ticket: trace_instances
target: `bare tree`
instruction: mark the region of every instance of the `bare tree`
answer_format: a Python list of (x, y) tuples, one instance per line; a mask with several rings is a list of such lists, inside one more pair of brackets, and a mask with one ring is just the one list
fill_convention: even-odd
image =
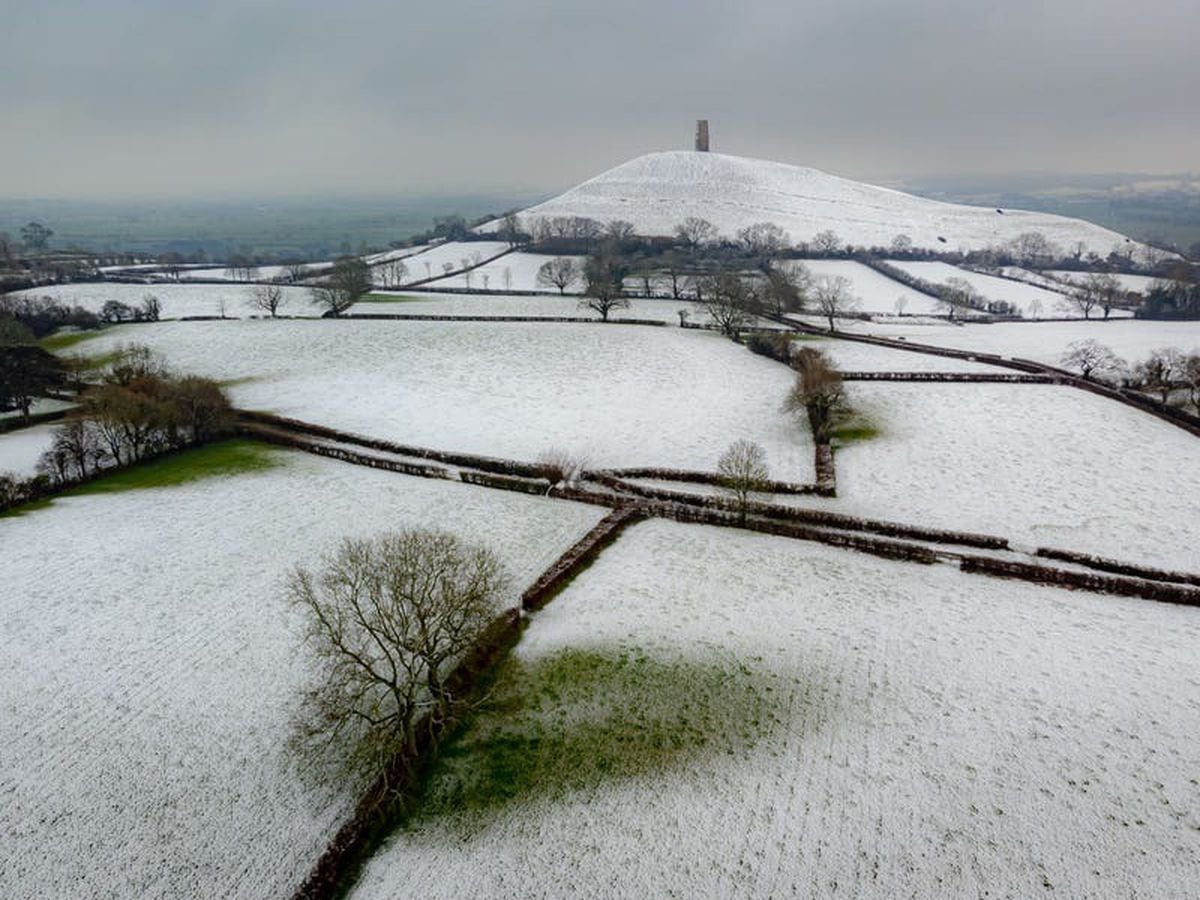
[(249, 299), (250, 306), (268, 314), (272, 318), (277, 317), (278, 312), (284, 301), (284, 290), (279, 284), (263, 284), (255, 286)]
[(143, 321), (152, 322), (159, 321), (161, 314), (161, 302), (157, 296), (153, 294), (146, 294), (143, 298), (139, 308), (139, 313)]
[(537, 272), (536, 283), (542, 287), (555, 287), (560, 291), (560, 295), (565, 294), (565, 290), (580, 278), (580, 270), (575, 260), (569, 257), (555, 257), (542, 265)]
[(502, 276), (504, 284), (505, 291), (511, 290), (512, 282), (512, 271), (510, 266), (505, 266), (502, 272)]
[(1140, 389), (1158, 394), (1162, 403), (1166, 404), (1169, 400), (1172, 392), (1182, 384), (1184, 365), (1184, 356), (1178, 348), (1171, 347), (1157, 349), (1145, 360), (1137, 365), (1134, 371), (1134, 381)]
[(892, 253), (900, 255), (910, 253), (913, 249), (914, 244), (912, 239), (908, 234), (900, 233), (893, 238), (890, 245), (890, 249)]
[(784, 403), (784, 411), (794, 414), (803, 414), (807, 418), (815, 444), (828, 444), (832, 438), (837, 417), (845, 411), (844, 385), (840, 373), (823, 351), (803, 347), (793, 358), (792, 363), (797, 372), (797, 378)]
[(305, 280), (311, 273), (309, 268), (304, 262), (291, 262), (284, 267), (289, 281), (294, 284), (298, 284)]
[(837, 234), (831, 230), (823, 230), (815, 235), (811, 242), (811, 247), (819, 253), (826, 255), (831, 255), (839, 251), (842, 245), (841, 241)]
[(368, 540), (345, 540), (315, 573), (298, 567), (287, 583), (287, 597), (307, 621), (306, 641), (314, 666), (313, 677), (294, 722), (292, 746), (308, 758), (337, 759), (350, 770), (382, 776), (393, 763), (416, 759), (424, 725), (431, 740), (460, 709), (462, 698), (456, 696), (447, 677), (498, 613), (509, 582), (497, 557), (487, 548), (468, 545), (450, 533), (407, 529)]
[(903, 316), (908, 303), (908, 297), (901, 294), (894, 303), (894, 311), (899, 316)]
[(983, 298), (978, 292), (966, 279), (959, 277), (950, 277), (938, 288), (938, 307), (947, 311), (948, 319), (953, 322), (957, 315), (979, 307), (983, 302)]
[(614, 242), (607, 242), (587, 257), (584, 269), (585, 290), (583, 299), (579, 302), (579, 307), (593, 310), (601, 315), (602, 320), (607, 321), (611, 311), (615, 309), (628, 308), (630, 304), (623, 294), (624, 279), (628, 273), (628, 266), (618, 252)]
[(782, 228), (772, 222), (759, 222), (741, 229), (737, 233), (737, 242), (748, 255), (760, 259), (767, 259), (777, 254), (787, 246), (787, 237)]
[(699, 285), (697, 301), (724, 335), (734, 338), (752, 321), (757, 309), (759, 300), (751, 280), (735, 272), (725, 272), (705, 278)]
[(452, 261), (447, 261), (442, 264), (442, 269), (445, 276), (449, 276), (454, 270), (454, 265)]
[(677, 239), (691, 249), (696, 249), (714, 242), (717, 238), (717, 229), (710, 221), (697, 217), (687, 217), (680, 225), (676, 226), (675, 232)]
[(1116, 373), (1125, 369), (1125, 362), (1108, 347), (1093, 339), (1085, 339), (1069, 344), (1066, 351), (1059, 360), (1065, 368), (1079, 370), (1084, 380), (1091, 380), (1093, 374)]
[(813, 306), (829, 323), (830, 331), (836, 331), (836, 319), (858, 309), (858, 300), (850, 292), (851, 281), (844, 276), (823, 276), (814, 280), (809, 291), (809, 297)]
[(765, 307), (778, 317), (803, 310), (807, 297), (807, 293), (812, 283), (812, 275), (804, 264), (797, 262), (789, 266), (783, 265), (773, 265), (768, 268), (762, 294)]
[(498, 232), (498, 236), (503, 240), (507, 242), (511, 248), (515, 248), (521, 243), (523, 238), (521, 222), (518, 215), (514, 212), (509, 212), (502, 217)]
[(1186, 357), (1183, 363), (1181, 380), (1188, 391), (1190, 401), (1196, 413), (1200, 415), (1200, 352), (1193, 352)]
[(717, 468), (718, 480), (721, 487), (731, 495), (738, 510), (740, 522), (745, 522), (748, 507), (753, 494), (765, 491), (770, 477), (765, 450), (756, 443), (740, 438), (732, 443), (719, 458)]
[(369, 292), (373, 285), (369, 265), (359, 257), (345, 256), (338, 259), (328, 273), (322, 277), (320, 281), (309, 289), (313, 304), (325, 308), (325, 314), (335, 317), (344, 312), (356, 303), (360, 297)]
[(556, 447), (547, 450), (539, 454), (537, 462), (539, 466), (553, 483), (565, 482), (570, 483), (578, 479), (587, 466), (588, 462), (585, 456), (573, 453), (565, 449)]
[(397, 288), (401, 286), (408, 276), (409, 271), (407, 265), (402, 258), (396, 258), (384, 263), (380, 268), (383, 282), (386, 287)]
[(1108, 319), (1112, 310), (1121, 304), (1124, 292), (1120, 282), (1114, 275), (1106, 273), (1091, 273), (1085, 279), (1085, 288), (1090, 291), (1095, 298), (1096, 304), (1100, 306), (1104, 313), (1104, 318)]
[(609, 221), (605, 227), (605, 235), (618, 243), (626, 242), (632, 239), (634, 235), (634, 225), (630, 222), (618, 219)]
[(1026, 232), (1019, 235), (1011, 241), (1010, 247), (1014, 255), (1021, 264), (1030, 268), (1037, 269), (1043, 268), (1051, 263), (1060, 253), (1059, 249), (1040, 232)]

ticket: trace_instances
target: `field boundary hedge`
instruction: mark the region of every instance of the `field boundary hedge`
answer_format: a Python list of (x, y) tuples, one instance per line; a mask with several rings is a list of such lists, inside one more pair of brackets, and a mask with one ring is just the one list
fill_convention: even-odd
[(1063, 380), (1060, 376), (1048, 374), (959, 372), (912, 372), (890, 371), (871, 372), (863, 371), (841, 372), (842, 381), (938, 382), (943, 383), (1005, 383), (1028, 384), (1062, 384)]
[(666, 327), (668, 323), (657, 320), (630, 318), (610, 318), (606, 321), (602, 319), (578, 316), (554, 316), (500, 315), (494, 316), (385, 313), (343, 313), (333, 318), (344, 320), (359, 320), (363, 319), (413, 321), (505, 323), (591, 324), (606, 325), (618, 324), (660, 327)]
[(989, 557), (962, 556), (960, 563), (961, 571), (1021, 580), (1071, 589), (1085, 589), (1093, 592), (1142, 598), (1190, 606), (1200, 606), (1200, 590), (1179, 585), (1111, 575), (1101, 575), (1041, 566), (1035, 564), (1001, 560)]

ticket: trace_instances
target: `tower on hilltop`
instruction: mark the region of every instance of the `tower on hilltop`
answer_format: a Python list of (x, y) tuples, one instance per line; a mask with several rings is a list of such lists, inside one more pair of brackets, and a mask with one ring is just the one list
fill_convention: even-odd
[(697, 120), (695, 139), (695, 150), (699, 152), (709, 152), (709, 122), (705, 119)]

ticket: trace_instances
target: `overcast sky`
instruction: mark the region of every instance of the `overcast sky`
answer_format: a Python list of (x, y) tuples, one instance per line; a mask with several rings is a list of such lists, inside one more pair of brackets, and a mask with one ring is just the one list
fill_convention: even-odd
[(711, 119), (714, 150), (814, 166), (851, 177), (1016, 172), (1171, 172), (1200, 169), (1200, 2), (1196, 0), (815, 0), (606, 0), (426, 0), (422, 2), (159, 0), (8, 0), (0, 24), (0, 195), (90, 197), (313, 194), (495, 189), (560, 189), (646, 151), (690, 147), (695, 118)]

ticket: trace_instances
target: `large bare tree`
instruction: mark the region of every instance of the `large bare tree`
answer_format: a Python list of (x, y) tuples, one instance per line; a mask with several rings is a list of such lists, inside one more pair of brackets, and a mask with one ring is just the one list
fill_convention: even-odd
[(849, 279), (844, 276), (820, 276), (813, 281), (808, 292), (808, 297), (814, 309), (827, 319), (831, 331), (836, 331), (836, 319), (858, 309), (858, 300), (851, 293)]
[(347, 255), (338, 259), (328, 273), (323, 276), (319, 282), (310, 288), (311, 299), (314, 304), (325, 309), (327, 315), (335, 317), (346, 311), (362, 296), (370, 291), (373, 285), (370, 269), (366, 262), (359, 258)]
[(590, 309), (601, 315), (602, 320), (607, 321), (610, 313), (616, 309), (628, 308), (630, 304), (624, 295), (624, 280), (629, 271), (628, 263), (620, 256), (614, 241), (607, 241), (589, 255), (584, 266), (585, 289), (583, 298), (579, 303), (580, 308)]
[(745, 522), (747, 510), (753, 494), (765, 491), (770, 476), (765, 452), (759, 444), (740, 438), (731, 444), (718, 460), (717, 472), (720, 485), (733, 499), (738, 511), (740, 521)]
[(285, 294), (281, 285), (274, 283), (255, 285), (249, 300), (251, 307), (266, 313), (272, 318), (277, 317), (279, 309), (283, 306)]
[(734, 338), (753, 321), (760, 301), (754, 285), (750, 278), (735, 272), (724, 272), (704, 278), (699, 285), (697, 302), (724, 335)]
[(696, 249), (714, 242), (717, 238), (718, 233), (715, 225), (706, 219), (692, 216), (685, 218), (683, 222), (676, 226), (675, 232), (677, 239), (691, 249)]
[(1084, 380), (1091, 380), (1093, 375), (1114, 374), (1123, 370), (1126, 364), (1112, 349), (1093, 339), (1086, 339), (1070, 343), (1060, 361), (1065, 368), (1079, 370)]
[(569, 257), (556, 257), (539, 266), (536, 278), (537, 286), (546, 287), (555, 287), (560, 291), (560, 295), (565, 294), (566, 289), (575, 283), (580, 278), (580, 270), (575, 260)]
[(793, 358), (792, 364), (797, 371), (797, 378), (784, 403), (784, 410), (797, 415), (802, 414), (807, 418), (815, 444), (828, 444), (833, 436), (833, 429), (838, 416), (845, 411), (845, 398), (843, 381), (836, 367), (824, 352), (810, 348), (803, 348)]
[(321, 759), (334, 759), (372, 776), (386, 773), (394, 762), (416, 758), (422, 724), (429, 725), (431, 739), (456, 712), (461, 701), (447, 678), (500, 610), (509, 581), (496, 555), (484, 547), (468, 545), (451, 533), (409, 529), (369, 539), (346, 539), (315, 573), (299, 567), (288, 580), (287, 596), (307, 622), (306, 641), (315, 671), (294, 723), (293, 748)]

